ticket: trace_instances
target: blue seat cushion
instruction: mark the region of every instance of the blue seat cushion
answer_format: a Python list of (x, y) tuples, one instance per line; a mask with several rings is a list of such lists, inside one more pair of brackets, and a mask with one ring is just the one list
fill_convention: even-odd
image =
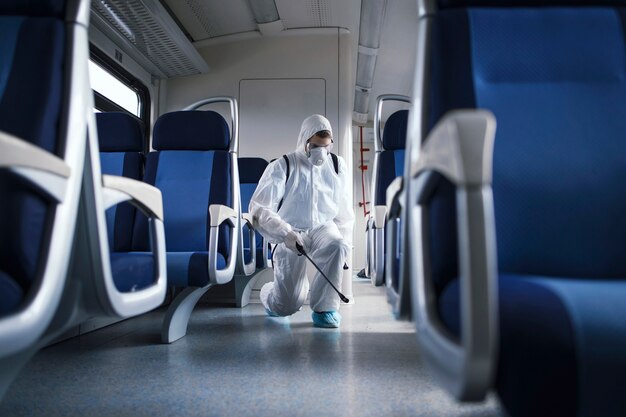
[(265, 265), (264, 264), (265, 261), (263, 252), (262, 247), (261, 248), (257, 248), (256, 255), (256, 266), (257, 268), (261, 268)]
[[(581, 415), (626, 416), (626, 397), (622, 394), (626, 388), (626, 357), (622, 349), (626, 344), (626, 282), (619, 280), (594, 280), (553, 278), (504, 274), (499, 277), (499, 329), (500, 333), (498, 369), (496, 379), (496, 389), (505, 407), (512, 416), (562, 416)], [(461, 333), (459, 322), (459, 281), (454, 279), (445, 289), (439, 301), (439, 309), (443, 323), (457, 338)]]
[(56, 17), (62, 19), (65, 17), (66, 0), (3, 0), (0, 6), (0, 15), (41, 16)]
[[(0, 65), (3, 74), (4, 86), (0, 92), (0, 129), (23, 139), (48, 151), (57, 154), (64, 144), (58, 143), (58, 122), (62, 101), (64, 46), (65, 38), (63, 21), (49, 18), (20, 18), (0, 17), (0, 32), (4, 39), (11, 35), (14, 42), (13, 48), (4, 49), (4, 43), (1, 49), (3, 61)], [(19, 25), (8, 24), (19, 19)], [(10, 66), (10, 71), (6, 71), (6, 65)], [(40, 53), (33, 54), (33, 49)]]
[(161, 115), (156, 122), (153, 131), (153, 147), (157, 150), (197, 150), (201, 151), (210, 150), (229, 150), (230, 136), (228, 125), (224, 119), (219, 113), (212, 111), (177, 111)]
[[(626, 129), (626, 100), (624, 8), (502, 8), (447, 9), (438, 13), (433, 28), (432, 84), (429, 89), (430, 127), (449, 110), (461, 108), (483, 108), (492, 110), (498, 123), (493, 158), (493, 184), (500, 291), (500, 354), (496, 386), (505, 407), (513, 416), (568, 415), (625, 415), (626, 366), (624, 356), (616, 351), (626, 345), (624, 324), (626, 279), (626, 193), (622, 192), (626, 169), (623, 134)], [(443, 215), (431, 207), (431, 237), (441, 243), (436, 246), (431, 240), (431, 263), (440, 294), (441, 317), (454, 334), (459, 334), (458, 282), (449, 278), (458, 275), (455, 232), (453, 194), (441, 192), (438, 203), (443, 207)]]
[[(462, 108), (483, 108), (492, 110), (497, 120), (493, 162), (493, 184), (499, 269), (518, 273), (556, 276), (613, 278), (626, 276), (626, 258), (623, 254), (626, 246), (626, 193), (620, 192), (626, 173), (626, 154), (621, 136), (626, 129), (626, 118), (615, 116), (626, 113), (626, 80), (624, 76), (626, 12), (622, 9), (586, 7), (582, 8), (510, 8), (447, 10), (438, 13), (433, 29), (433, 57), (430, 72), (433, 76), (429, 100), (431, 126), (448, 110)], [(585, 190), (585, 198), (581, 198), (581, 190)]]
[[(143, 175), (143, 154), (142, 156), (144, 134), (141, 120), (125, 112), (107, 112), (96, 114), (100, 154), (101, 168), (102, 174), (121, 176), (137, 180), (141, 179)], [(136, 211), (134, 207), (128, 203), (122, 203), (110, 208), (106, 211), (109, 246), (115, 251), (130, 251), (132, 247), (132, 233), (135, 221)]]
[(115, 285), (120, 292), (131, 292), (145, 288), (153, 284), (155, 280), (154, 257), (152, 253), (148, 252), (128, 252), (126, 253), (111, 253), (110, 255), (112, 272)]
[(384, 127), (382, 140), (384, 150), (404, 150), (406, 146), (406, 142), (408, 118), (408, 110), (400, 110), (392, 114), (387, 120)]
[(388, 119), (384, 128), (382, 141), (384, 150), (380, 153), (378, 157), (375, 199), (375, 205), (386, 205), (386, 191), (391, 182), (397, 177), (403, 175), (404, 167), (404, 162), (408, 115), (408, 110), (401, 110), (392, 114)]
[(15, 311), (23, 300), (24, 298), (24, 292), (21, 286), (7, 274), (1, 271), (0, 272), (0, 317), (7, 315)]
[(468, 11), (476, 106), (493, 110), (498, 124), (494, 146), (493, 185), (500, 270), (529, 275), (611, 278), (626, 277), (626, 195), (623, 191), (626, 174), (626, 142), (622, 139), (626, 126), (626, 101), (626, 47), (623, 10), (604, 8), (517, 9), (481, 9)]
[[(209, 283), (208, 266), (208, 252), (167, 252), (167, 263), (168, 285), (183, 287), (191, 286), (198, 287), (203, 287)], [(217, 268), (222, 269), (226, 266), (226, 262), (224, 256), (218, 253), (217, 256)]]
[[(247, 224), (243, 224), (243, 246), (245, 250), (250, 250), (249, 228)], [(264, 242), (263, 236), (257, 231), (255, 231), (255, 244), (257, 252), (262, 250)], [(246, 258), (246, 262), (249, 260)]]
[[(62, 20), (50, 18), (22, 18), (0, 17), (0, 129), (57, 155), (64, 146), (58, 135), (59, 123), (62, 101), (64, 48), (65, 42), (64, 25)], [(0, 272), (8, 275), (27, 292), (46, 259), (46, 232), (50, 230), (51, 205), (39, 192), (10, 172), (3, 170), (0, 174), (0, 195), (2, 199), (0, 206), (0, 261)]]
[(238, 159), (238, 167), (240, 179), (240, 184), (257, 184), (265, 170), (268, 165), (268, 163), (265, 159), (261, 158), (253, 157), (242, 157)]
[[(207, 250), (210, 236), (210, 218), (208, 209), (210, 204), (221, 204), (232, 207), (230, 168), (230, 154), (224, 151), (164, 151), (149, 153), (146, 162), (145, 181), (161, 190), (163, 198), (165, 232), (168, 252), (203, 252)], [(135, 250), (147, 251), (149, 247), (147, 218), (140, 215), (136, 219), (132, 245)], [(219, 234), (218, 251), (225, 257), (228, 253), (230, 242), (230, 230), (227, 225), (221, 225)]]
[[(256, 268), (262, 268), (264, 265), (264, 260), (262, 248), (257, 248), (256, 253)], [(244, 248), (244, 259), (247, 263), (248, 262), (250, 258), (250, 249), (246, 248)]]
[(257, 187), (257, 183), (245, 183), (241, 182), (240, 185), (241, 207), (242, 212), (244, 213), (248, 212), (249, 206), (250, 201)]
[[(135, 219), (137, 215), (141, 216), (143, 214), (137, 214), (135, 207), (128, 203), (121, 203), (106, 210), (107, 230), (110, 248), (115, 251), (130, 251), (132, 247), (132, 235)], [(137, 152), (100, 152), (101, 168), (103, 174), (114, 175), (140, 180), (142, 175), (143, 167), (143, 156)]]
[(143, 152), (143, 147), (144, 134), (142, 121), (136, 117), (124, 112), (108, 112), (104, 113), (97, 113), (96, 117), (100, 152)]
[(388, 187), (395, 178), (403, 175), (405, 150), (400, 150), (390, 151), (384, 150), (379, 155), (378, 172), (376, 184), (376, 188), (375, 205), (386, 205), (386, 192)]

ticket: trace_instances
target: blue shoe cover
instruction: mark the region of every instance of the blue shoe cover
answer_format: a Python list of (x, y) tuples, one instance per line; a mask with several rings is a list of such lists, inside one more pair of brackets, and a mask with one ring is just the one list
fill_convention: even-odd
[(269, 309), (267, 308), (265, 308), (266, 314), (271, 317), (281, 317), (276, 313), (275, 313)]
[(326, 312), (312, 312), (312, 319), (315, 327), (328, 328), (338, 328), (340, 324), (342, 316), (336, 311), (328, 311)]

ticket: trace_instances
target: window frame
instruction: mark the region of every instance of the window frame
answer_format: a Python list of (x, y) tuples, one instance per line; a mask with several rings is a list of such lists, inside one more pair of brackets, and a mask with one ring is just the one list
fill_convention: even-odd
[(151, 100), (150, 92), (147, 86), (140, 80), (125, 69), (117, 62), (92, 44), (90, 44), (90, 59), (137, 94), (139, 102), (139, 116), (135, 115), (108, 98), (96, 91), (92, 89), (94, 96), (94, 108), (102, 112), (123, 112), (138, 118), (142, 123), (144, 128), (143, 149), (146, 154), (149, 150)]

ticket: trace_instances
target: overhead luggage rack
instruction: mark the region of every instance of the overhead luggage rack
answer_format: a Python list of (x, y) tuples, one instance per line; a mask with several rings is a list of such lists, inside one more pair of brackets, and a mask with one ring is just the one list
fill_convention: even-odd
[(123, 51), (141, 64), (154, 75), (160, 78), (168, 78), (192, 75), (208, 72), (210, 68), (163, 6), (156, 0), (91, 0), (91, 24), (115, 41)]

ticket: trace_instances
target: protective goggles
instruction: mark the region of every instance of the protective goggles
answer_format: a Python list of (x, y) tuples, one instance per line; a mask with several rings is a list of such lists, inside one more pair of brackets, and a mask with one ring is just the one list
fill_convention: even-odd
[(333, 147), (333, 143), (332, 142), (326, 145), (321, 145), (313, 143), (308, 143), (309, 149), (322, 148), (324, 148), (330, 152), (331, 151)]

